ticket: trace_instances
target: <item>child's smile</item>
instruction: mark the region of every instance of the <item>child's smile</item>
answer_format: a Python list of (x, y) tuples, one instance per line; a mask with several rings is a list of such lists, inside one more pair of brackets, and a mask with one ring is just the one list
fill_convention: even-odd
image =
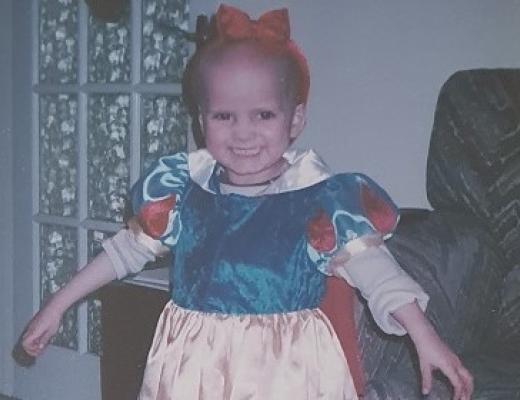
[(256, 147), (252, 148), (243, 148), (234, 147), (232, 150), (236, 156), (243, 157), (250, 157), (258, 155), (260, 152), (260, 148)]
[(304, 121), (304, 105), (295, 106), (284, 91), (282, 76), (275, 62), (262, 60), (254, 54), (254, 50), (246, 47), (237, 49), (223, 61), (214, 63), (203, 72), (205, 97), (202, 103), (201, 121), (206, 140), (207, 149), (224, 168), (231, 183), (243, 185), (254, 184), (272, 179), (282, 173), (286, 163), (282, 155), (301, 131)]

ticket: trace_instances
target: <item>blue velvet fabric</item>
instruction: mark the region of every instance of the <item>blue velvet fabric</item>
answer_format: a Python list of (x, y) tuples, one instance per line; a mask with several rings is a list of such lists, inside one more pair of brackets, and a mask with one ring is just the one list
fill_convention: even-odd
[[(366, 215), (367, 206), (360, 195), (360, 186), (365, 185), (395, 212), (395, 207), (384, 191), (366, 177), (358, 174), (338, 174), (311, 186), (291, 191), (254, 197), (220, 193), (216, 168), (209, 182), (208, 188), (203, 188), (186, 175), (182, 157), (173, 160), (163, 157), (132, 189), (134, 211), (138, 213), (143, 206), (154, 199), (163, 199), (170, 189), (178, 197), (174, 216), (161, 240), (171, 248), (175, 255), (171, 271), (171, 295), (174, 302), (184, 308), (206, 312), (234, 314), (266, 314), (294, 311), (318, 306), (324, 291), (324, 276), (318, 268), (320, 263), (326, 263), (338, 249), (348, 241), (375, 231), (374, 225)], [(325, 249), (314, 248), (309, 241), (309, 228), (318, 215), (324, 215), (332, 228), (334, 247)], [(150, 174), (155, 174), (152, 179), (148, 179), (143, 192), (143, 183)], [(171, 176), (179, 177), (170, 188)], [(324, 233), (330, 233), (331, 229), (325, 229)], [(173, 169), (164, 169), (167, 164)], [(179, 181), (183, 188), (179, 192)], [(177, 165), (183, 166), (176, 172)]]

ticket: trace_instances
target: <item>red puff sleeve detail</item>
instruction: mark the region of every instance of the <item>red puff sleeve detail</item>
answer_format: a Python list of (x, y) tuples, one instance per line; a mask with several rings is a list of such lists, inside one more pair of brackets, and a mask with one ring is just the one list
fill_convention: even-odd
[(366, 184), (362, 184), (360, 190), (360, 203), (365, 215), (373, 225), (375, 229), (383, 235), (390, 233), (394, 230), (398, 219), (398, 214), (396, 208), (381, 197)]
[(328, 252), (334, 249), (336, 242), (334, 227), (325, 211), (321, 210), (307, 223), (307, 238), (310, 245), (316, 250), (322, 252)]
[(145, 233), (155, 239), (159, 239), (163, 235), (166, 230), (169, 219), (169, 214), (171, 210), (173, 210), (176, 204), (176, 199), (174, 195), (171, 195), (162, 200), (148, 203), (143, 206), (139, 212), (138, 217), (140, 225)]

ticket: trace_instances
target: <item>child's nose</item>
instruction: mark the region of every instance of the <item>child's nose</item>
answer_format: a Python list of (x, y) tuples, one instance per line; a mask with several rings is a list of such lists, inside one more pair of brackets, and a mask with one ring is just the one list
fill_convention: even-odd
[(234, 130), (233, 130), (235, 138), (241, 140), (247, 140), (252, 138), (255, 134), (255, 130), (254, 125), (249, 119), (245, 118), (237, 118), (234, 125)]

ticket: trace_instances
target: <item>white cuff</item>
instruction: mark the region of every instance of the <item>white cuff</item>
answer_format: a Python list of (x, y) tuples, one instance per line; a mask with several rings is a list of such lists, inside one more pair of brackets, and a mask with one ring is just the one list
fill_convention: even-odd
[(392, 315), (397, 309), (406, 304), (417, 301), (420, 307), (424, 311), (427, 305), (429, 298), (420, 285), (411, 278), (398, 264), (385, 245), (367, 247), (361, 252), (354, 254), (345, 264), (334, 263), (334, 268), (330, 271), (335, 275), (345, 279), (350, 285), (359, 289), (363, 297), (368, 300), (368, 305), (374, 319), (378, 325), (385, 333), (399, 335), (403, 335), (407, 333), (402, 326)]

